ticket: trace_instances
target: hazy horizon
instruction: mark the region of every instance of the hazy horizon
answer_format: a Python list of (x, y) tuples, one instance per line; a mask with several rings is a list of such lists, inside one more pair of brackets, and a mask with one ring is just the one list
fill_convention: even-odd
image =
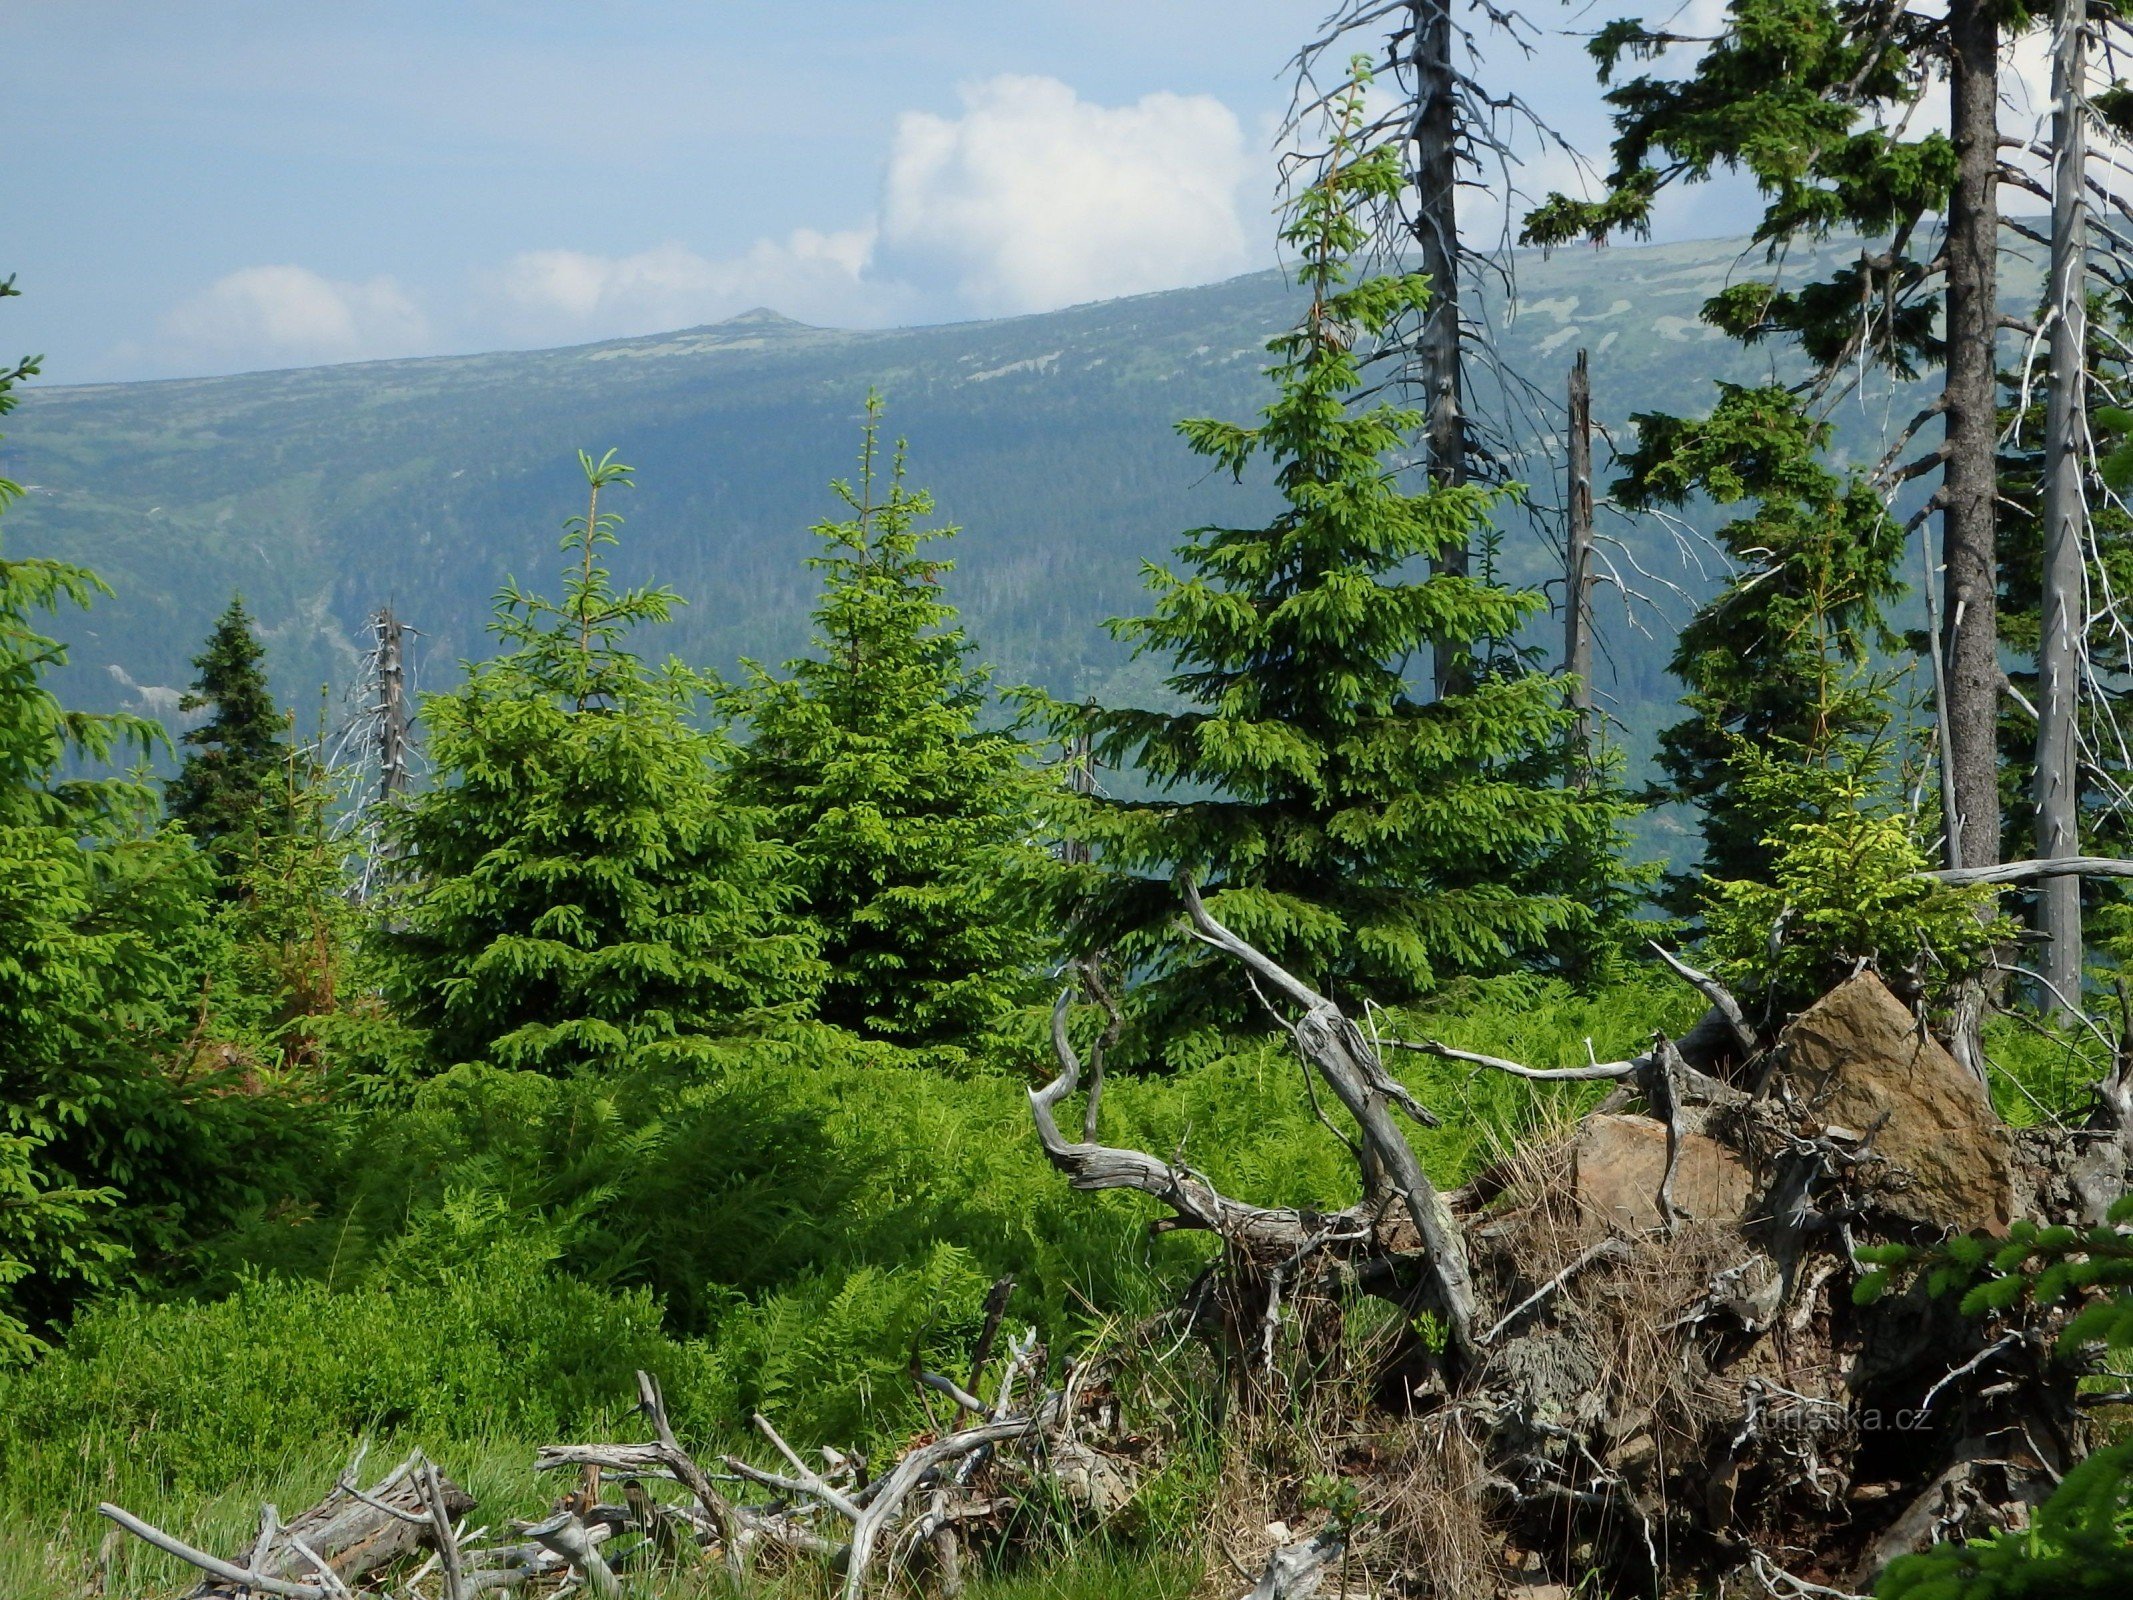
[[(25, 296), (0, 313), (0, 344), (46, 355), (46, 382), (70, 385), (593, 343), (711, 323), (758, 304), (816, 326), (862, 329), (986, 320), (1222, 280), (1274, 265), (1275, 143), (1290, 97), (1289, 61), (1325, 8), (1273, 0), (1089, 0), (1039, 13), (952, 0), (887, 7), (842, 0), (800, 11), (622, 0), (594, 9), (545, 0), (379, 1), (360, 8), (292, 8), (257, 0), (200, 0), (177, 14), (104, 0), (0, 12), (0, 76), (11, 125), (0, 199), (12, 226), (0, 275), (16, 274)], [(1544, 96), (1574, 144), (1603, 154), (1608, 125), (1581, 34), (1549, 30), (1528, 56), (1505, 43), (1488, 69), (1510, 88)], [(1736, 183), (1670, 192), (1654, 232), (1664, 242), (1740, 232), (1751, 212)], [(1572, 164), (1536, 148), (1516, 179), (1528, 194), (1576, 181)], [(1468, 206), (1478, 240), (1502, 225), (1502, 196), (1475, 192)]]

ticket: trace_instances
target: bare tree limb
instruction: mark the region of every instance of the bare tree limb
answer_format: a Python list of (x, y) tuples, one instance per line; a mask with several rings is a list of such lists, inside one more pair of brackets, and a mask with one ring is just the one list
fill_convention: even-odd
[(1726, 1023), (1736, 1045), (1747, 1055), (1753, 1056), (1760, 1046), (1755, 1031), (1747, 1022), (1739, 1002), (1724, 985), (1711, 975), (1689, 965), (1654, 941), (1649, 941), (1649, 946), (1674, 973), (1701, 992)]
[(1425, 1248), (1427, 1265), (1456, 1348), (1467, 1351), (1473, 1344), (1478, 1301), (1469, 1271), (1464, 1243), (1449, 1210), (1389, 1112), (1391, 1080), (1370, 1043), (1336, 1005), (1219, 922), (1207, 909), (1188, 875), (1179, 881), (1196, 937), (1231, 956), (1305, 1010), (1294, 1031), (1299, 1045), (1362, 1130), (1367, 1150), (1404, 1201)]
[(986, 1412), (985, 1404), (953, 1379), (940, 1374), (922, 1370), (915, 1375), (917, 1381), (921, 1386), (945, 1396), (963, 1410), (981, 1416)]
[(637, 1374), (639, 1406), (654, 1430), (665, 1467), (687, 1488), (717, 1526), (730, 1564), (738, 1561), (738, 1530), (732, 1504), (719, 1492), (705, 1472), (681, 1446), (672, 1430), (657, 1377), (641, 1369)]
[(1078, 1087), (1080, 1066), (1067, 1032), (1067, 1014), (1075, 992), (1064, 989), (1054, 1006), (1052, 1030), (1054, 1050), (1062, 1070), (1047, 1086), (1029, 1091), (1033, 1121), (1048, 1160), (1067, 1176), (1073, 1187), (1084, 1190), (1135, 1189), (1165, 1201), (1176, 1215), (1172, 1226), (1210, 1231), (1223, 1237), (1286, 1250), (1293, 1249), (1310, 1234), (1299, 1212), (1290, 1208), (1259, 1208), (1226, 1198), (1190, 1168), (1175, 1167), (1141, 1151), (1066, 1141), (1058, 1126), (1054, 1109)]
[(278, 1578), (238, 1566), (198, 1550), (111, 1503), (101, 1503), (99, 1513), (143, 1541), (223, 1581), (287, 1600), (335, 1600), (329, 1590), (321, 1585), (301, 1583)]
[(1444, 1059), (1487, 1068), (1534, 1081), (1605, 1081), (1637, 1076), (1649, 1068), (1650, 1056), (1645, 1056), (1572, 1068), (1536, 1069), (1502, 1057), (1455, 1048), (1434, 1040), (1413, 1041), (1386, 1039), (1381, 1041), (1387, 1047), (1431, 1055)]
[(462, 1557), (449, 1508), (446, 1503), (439, 1475), (434, 1463), (424, 1460), (418, 1470), (420, 1486), (433, 1528), (443, 1578), (445, 1600), (467, 1600)]
[(2133, 877), (2133, 860), (2086, 856), (2071, 856), (2051, 859), (2024, 859), (1987, 866), (1932, 870), (1918, 876), (1953, 886), (2002, 885), (2062, 876)]
[(334, 1600), (354, 1600), (353, 1593), (330, 1563), (293, 1532), (287, 1535), (287, 1544), (311, 1566), (320, 1583)]
[(792, 1468), (800, 1486), (808, 1493), (847, 1518), (856, 1522), (861, 1515), (861, 1508), (848, 1497), (821, 1478), (789, 1445), (761, 1413), (753, 1415), (753, 1423)]
[(589, 1529), (577, 1513), (566, 1510), (543, 1522), (525, 1529), (527, 1536), (562, 1557), (595, 1600), (619, 1600), (622, 1592), (620, 1583), (589, 1535)]
[(941, 1468), (977, 1450), (1025, 1435), (1037, 1424), (1033, 1416), (984, 1423), (940, 1439), (908, 1454), (894, 1467), (854, 1523), (844, 1589), (845, 1600), (861, 1600), (874, 1549), (883, 1530), (910, 1493)]

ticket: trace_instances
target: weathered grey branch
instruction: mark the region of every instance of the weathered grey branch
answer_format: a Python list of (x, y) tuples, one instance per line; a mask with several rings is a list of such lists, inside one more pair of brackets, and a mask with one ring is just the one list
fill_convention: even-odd
[(797, 1498), (816, 1494), (814, 1485), (760, 1468), (738, 1457), (728, 1455), (721, 1458), (737, 1475), (760, 1486), (789, 1497)]
[[(264, 1570), (275, 1543), (282, 1531), (277, 1507), (270, 1502), (262, 1505), (259, 1530), (248, 1562), (249, 1569)], [(367, 1448), (367, 1444), (359, 1448), (348, 1472), (351, 1477), (358, 1468)]]
[(1608, 1081), (1636, 1076), (1649, 1068), (1650, 1056), (1645, 1056), (1572, 1068), (1533, 1068), (1502, 1057), (1455, 1048), (1434, 1040), (1414, 1041), (1387, 1039), (1380, 1042), (1392, 1048), (1427, 1054), (1444, 1059), (1487, 1068), (1534, 1081)]
[(1346, 1535), (1331, 1524), (1312, 1538), (1285, 1545), (1274, 1551), (1257, 1583), (1241, 1600), (1304, 1600), (1316, 1593), (1326, 1572), (1344, 1556), (1347, 1545)]
[(1935, 870), (1922, 873), (1921, 877), (1953, 886), (2001, 885), (2065, 876), (2133, 877), (2133, 860), (2087, 856), (2070, 856), (2052, 859), (2025, 859), (1984, 866)]
[(846, 1571), (845, 1600), (862, 1600), (867, 1574), (880, 1535), (907, 1497), (933, 1473), (975, 1451), (1027, 1435), (1037, 1424), (1035, 1416), (983, 1423), (959, 1433), (949, 1435), (904, 1456), (882, 1482), (882, 1486), (855, 1520)]
[(858, 1505), (815, 1473), (778, 1433), (766, 1417), (758, 1413), (753, 1416), (753, 1423), (792, 1468), (801, 1488), (855, 1523), (862, 1514)]
[[(360, 1488), (348, 1477), (344, 1477), (337, 1486), (339, 1491), (389, 1518), (415, 1526), (427, 1528), (432, 1525), (432, 1518), (426, 1511), (419, 1513), (399, 1507)], [(259, 1564), (258, 1554), (255, 1550), (254, 1566)]]
[(1724, 1020), (1736, 1045), (1744, 1054), (1751, 1056), (1757, 1052), (1759, 1044), (1755, 1031), (1748, 1023), (1740, 1003), (1723, 984), (1711, 975), (1691, 966), (1653, 940), (1648, 945), (1672, 971), (1699, 991)]
[(245, 1568), (204, 1553), (111, 1503), (101, 1503), (99, 1513), (143, 1541), (223, 1581), (287, 1600), (335, 1600), (328, 1589), (321, 1585), (295, 1582)]
[(976, 1415), (982, 1416), (986, 1409), (984, 1403), (951, 1378), (928, 1371), (920, 1371), (915, 1380), (922, 1386), (945, 1396), (962, 1409)]
[(1295, 1027), (1297, 1043), (1363, 1131), (1366, 1150), (1407, 1206), (1425, 1248), (1427, 1270), (1432, 1277), (1454, 1345), (1463, 1351), (1473, 1344), (1478, 1303), (1468, 1267), (1464, 1241), (1446, 1205), (1390, 1114), (1389, 1079), (1372, 1045), (1335, 1004), (1220, 923), (1206, 908), (1194, 883), (1186, 876), (1180, 883), (1197, 938), (1231, 956), (1305, 1010)]
[(732, 1504), (719, 1492), (707, 1474), (680, 1445), (672, 1429), (657, 1377), (641, 1369), (637, 1374), (639, 1406), (654, 1430), (663, 1463), (676, 1479), (686, 1487), (717, 1526), (730, 1565), (738, 1561), (737, 1527)]
[(445, 1600), (467, 1600), (462, 1559), (451, 1513), (444, 1496), (441, 1480), (434, 1463), (424, 1460), (419, 1469), (420, 1485), (431, 1523), (443, 1577)]
[(353, 1593), (327, 1560), (309, 1547), (301, 1538), (293, 1533), (286, 1535), (288, 1546), (305, 1560), (332, 1600), (354, 1600)]
[(1135, 1189), (1165, 1201), (1176, 1215), (1170, 1226), (1211, 1231), (1228, 1238), (1291, 1251), (1309, 1236), (1300, 1213), (1291, 1208), (1261, 1208), (1228, 1199), (1197, 1173), (1171, 1165), (1141, 1151), (1067, 1141), (1058, 1127), (1055, 1108), (1078, 1087), (1081, 1067), (1066, 1030), (1073, 989), (1063, 990), (1053, 1010), (1052, 1037), (1061, 1071), (1047, 1086), (1029, 1091), (1033, 1121), (1047, 1157), (1078, 1190)]
[(663, 1447), (655, 1443), (627, 1444), (596, 1443), (540, 1446), (536, 1453), (534, 1468), (542, 1472), (594, 1465), (607, 1472), (681, 1482), (679, 1476), (672, 1471)]
[(527, 1536), (563, 1558), (595, 1600), (619, 1600), (622, 1586), (590, 1537), (586, 1525), (575, 1512), (565, 1511), (541, 1523), (525, 1529)]

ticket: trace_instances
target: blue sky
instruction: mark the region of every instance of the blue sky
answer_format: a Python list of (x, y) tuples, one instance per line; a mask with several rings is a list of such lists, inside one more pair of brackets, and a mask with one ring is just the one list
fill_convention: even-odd
[[(1289, 94), (1283, 66), (1329, 0), (574, 0), (8, 0), (0, 20), (0, 274), (16, 273), (26, 296), (0, 311), (0, 345), (44, 351), (48, 382), (98, 381), (589, 340), (710, 321), (762, 303), (815, 323), (872, 325), (1007, 314), (1212, 279), (1272, 264), (1273, 139)], [(1606, 127), (1578, 40), (1555, 38), (1529, 60), (1502, 49), (1495, 72), (1595, 151)], [(1662, 230), (1674, 237), (1729, 231), (1744, 215), (1738, 196), (1710, 190), (1673, 207)], [(1528, 171), (1534, 189), (1570, 175), (1551, 157)], [(1547, 9), (1548, 24), (1589, 28), (1581, 12)]]

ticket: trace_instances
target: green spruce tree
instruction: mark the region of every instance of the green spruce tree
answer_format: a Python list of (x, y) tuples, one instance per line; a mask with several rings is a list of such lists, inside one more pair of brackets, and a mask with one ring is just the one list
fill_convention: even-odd
[(1035, 843), (1035, 792), (1025, 744), (1011, 731), (978, 725), (991, 702), (987, 681), (940, 585), (954, 563), (923, 552), (958, 530), (922, 525), (934, 510), (930, 495), (906, 488), (901, 441), (882, 480), (879, 397), (868, 396), (858, 482), (831, 486), (851, 515), (814, 528), (826, 548), (808, 564), (824, 576), (811, 656), (788, 663), (782, 679), (751, 663), (748, 683), (726, 696), (726, 706), (754, 730), (730, 775), (735, 798), (767, 809), (775, 835), (793, 848), (799, 910), (818, 937), (829, 972), (820, 1007), (823, 1019), (867, 1036), (938, 1047), (978, 1039), (1033, 991), (1043, 945), (1027, 899), (1008, 894), (1049, 861)]
[(1699, 807), (1702, 851), (1694, 869), (1667, 879), (1668, 909), (1688, 915), (1700, 905), (1699, 877), (1768, 881), (1772, 860), (1766, 817), (1742, 791), (1740, 750), (1825, 750), (1848, 736), (1875, 732), (1887, 722), (1887, 707), (1859, 675), (1871, 651), (1899, 645), (1885, 621), (1886, 607), (1903, 591), (1894, 571), (1902, 552), (1902, 531), (1859, 474), (1840, 475), (1822, 461), (1831, 433), (1791, 392), (1776, 386), (1749, 388), (1721, 384), (1718, 403), (1705, 419), (1637, 416), (1637, 441), (1612, 492), (1627, 507), (1682, 507), (1702, 498), (1721, 508), (1753, 507), (1718, 528), (1714, 538), (1735, 564), (1735, 576), (1681, 629), (1670, 664), (1691, 715), (1660, 733), (1658, 760), (1664, 779), (1647, 798)]
[(601, 494), (630, 481), (611, 453), (598, 462), (580, 453), (590, 492), (586, 515), (570, 520), (562, 546), (572, 558), (560, 603), (506, 585), (490, 629), (510, 648), (469, 671), (462, 687), (423, 702), (436, 782), (391, 825), (409, 879), (380, 937), (393, 974), (388, 990), (404, 1015), (427, 1030), (437, 1065), (476, 1061), (558, 1075), (652, 1067), (704, 1069), (729, 1041), (813, 995), (820, 978), (811, 940), (786, 917), (785, 852), (758, 837), (759, 814), (723, 795), (717, 769), (729, 747), (697, 722), (708, 684), (676, 659), (654, 670), (624, 647), (633, 630), (667, 621), (677, 600), (667, 588), (616, 589), (600, 557), (620, 519), (600, 509)]
[[(1589, 905), (1550, 870), (1566, 841), (1596, 844), (1618, 803), (1559, 784), (1568, 723), (1561, 680), (1525, 669), (1502, 645), (1546, 602), (1477, 576), (1414, 574), (1434, 554), (1475, 544), (1504, 494), (1474, 485), (1404, 487), (1396, 462), (1420, 424), (1417, 413), (1388, 404), (1359, 405), (1363, 354), (1428, 303), (1420, 275), (1357, 277), (1352, 262), (1367, 242), (1363, 217), (1390, 201), (1403, 180), (1395, 150), (1353, 151), (1365, 90), (1359, 78), (1336, 102), (1338, 154), (1295, 203), (1282, 233), (1309, 303), (1301, 325), (1271, 341), (1275, 395), (1257, 426), (1198, 419), (1180, 425), (1188, 445), (1239, 480), (1257, 462), (1270, 466), (1283, 509), (1263, 528), (1199, 528), (1177, 550), (1184, 571), (1149, 567), (1152, 613), (1112, 625), (1116, 634), (1176, 663), (1168, 682), (1184, 709), (1060, 711), (1061, 727), (1085, 730), (1101, 765), (1137, 776), (1152, 798), (1084, 801), (1069, 821), (1095, 859), (1077, 874), (1072, 930), (1083, 948), (1110, 948), (1153, 980), (1142, 988), (1158, 1031), (1246, 1016), (1228, 983), (1208, 984), (1175, 929), (1177, 872), (1197, 874), (1221, 920), (1322, 989), (1390, 1004), (1413, 999), (1449, 975), (1543, 959), (1594, 921)], [(1413, 690), (1438, 645), (1472, 652), (1464, 691), (1428, 703)]]
[(166, 790), (166, 812), (209, 854), (223, 896), (232, 898), (259, 845), (262, 831), (274, 827), (287, 753), (284, 719), (274, 703), (263, 667), (264, 651), (240, 594), (233, 597), (194, 663), (198, 676), (179, 704), (186, 711), (208, 710), (208, 718), (181, 736), (189, 754)]
[[(68, 710), (45, 681), (67, 658), (66, 646), (46, 632), (45, 615), (110, 592), (90, 570), (49, 560), (0, 556), (0, 1360), (29, 1353), (81, 1295), (114, 1282), (127, 1262), (150, 1267), (258, 1200), (289, 1145), (258, 1137), (281, 1109), (272, 1096), (231, 1094), (230, 1073), (186, 1050), (200, 1007), (200, 953), (212, 942), (205, 862), (181, 834), (153, 828), (154, 795), (142, 782), (95, 773), (129, 749), (144, 757), (161, 744), (161, 729), (139, 718)], [(13, 386), (37, 370), (27, 360), (0, 371), (0, 416), (14, 407)], [(0, 478), (0, 509), (21, 493), (17, 485)]]

